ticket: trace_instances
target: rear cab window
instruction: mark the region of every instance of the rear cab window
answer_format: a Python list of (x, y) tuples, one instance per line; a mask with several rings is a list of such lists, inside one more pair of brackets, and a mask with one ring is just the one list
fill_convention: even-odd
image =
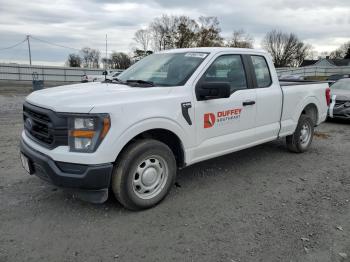
[(258, 88), (265, 88), (271, 86), (272, 82), (272, 80), (268, 64), (267, 63), (265, 57), (256, 55), (251, 55), (251, 58), (255, 74)]

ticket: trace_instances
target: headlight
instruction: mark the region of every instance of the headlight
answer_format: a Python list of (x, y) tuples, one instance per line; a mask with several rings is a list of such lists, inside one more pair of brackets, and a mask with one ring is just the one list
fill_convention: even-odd
[(99, 114), (97, 115), (83, 115), (69, 116), (68, 120), (69, 132), (69, 141), (70, 151), (77, 152), (85, 152), (87, 153), (94, 152), (107, 134), (111, 126), (109, 114)]
[(343, 105), (346, 107), (350, 107), (350, 101), (348, 101)]

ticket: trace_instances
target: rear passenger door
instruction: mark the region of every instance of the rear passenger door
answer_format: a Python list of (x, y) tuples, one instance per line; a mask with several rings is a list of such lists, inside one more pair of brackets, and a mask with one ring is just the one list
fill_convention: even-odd
[(207, 83), (220, 82), (229, 83), (231, 90), (231, 95), (227, 98), (214, 99), (199, 101), (197, 100), (195, 106), (195, 116), (197, 140), (197, 148), (194, 153), (194, 158), (203, 159), (231, 151), (238, 147), (244, 146), (250, 143), (254, 140), (254, 130), (256, 110), (255, 104), (256, 96), (256, 90), (251, 88), (251, 80), (248, 76), (246, 68), (246, 62), (243, 56), (238, 54), (222, 54), (217, 56), (214, 60), (206, 69), (197, 83)]
[(256, 138), (257, 141), (266, 140), (266, 141), (275, 139), (278, 135), (279, 130), (280, 126), (280, 120), (282, 108), (282, 92), (277, 79), (273, 80), (270, 68), (274, 68), (272, 64), (270, 66), (264, 56), (260, 55), (250, 55), (250, 60), (253, 70), (252, 74), (253, 76), (254, 86), (256, 89), (256, 120), (255, 122)]

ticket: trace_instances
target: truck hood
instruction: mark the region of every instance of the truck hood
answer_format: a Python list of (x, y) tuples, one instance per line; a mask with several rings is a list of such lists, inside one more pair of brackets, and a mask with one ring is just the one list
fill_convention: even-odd
[(145, 99), (169, 93), (171, 89), (170, 88), (158, 87), (145, 88), (141, 87), (132, 87), (125, 85), (107, 83), (93, 82), (95, 83), (76, 84), (44, 89), (31, 93), (26, 99), (27, 102), (41, 107), (50, 109), (57, 112), (89, 113), (93, 108), (102, 105), (124, 103), (130, 100), (134, 101), (138, 99)]

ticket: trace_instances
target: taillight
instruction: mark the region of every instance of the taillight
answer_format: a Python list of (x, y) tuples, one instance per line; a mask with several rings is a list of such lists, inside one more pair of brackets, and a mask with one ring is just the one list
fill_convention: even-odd
[(325, 92), (326, 99), (327, 105), (328, 107), (330, 105), (331, 95), (330, 96), (330, 91), (331, 91), (329, 87), (328, 87)]

